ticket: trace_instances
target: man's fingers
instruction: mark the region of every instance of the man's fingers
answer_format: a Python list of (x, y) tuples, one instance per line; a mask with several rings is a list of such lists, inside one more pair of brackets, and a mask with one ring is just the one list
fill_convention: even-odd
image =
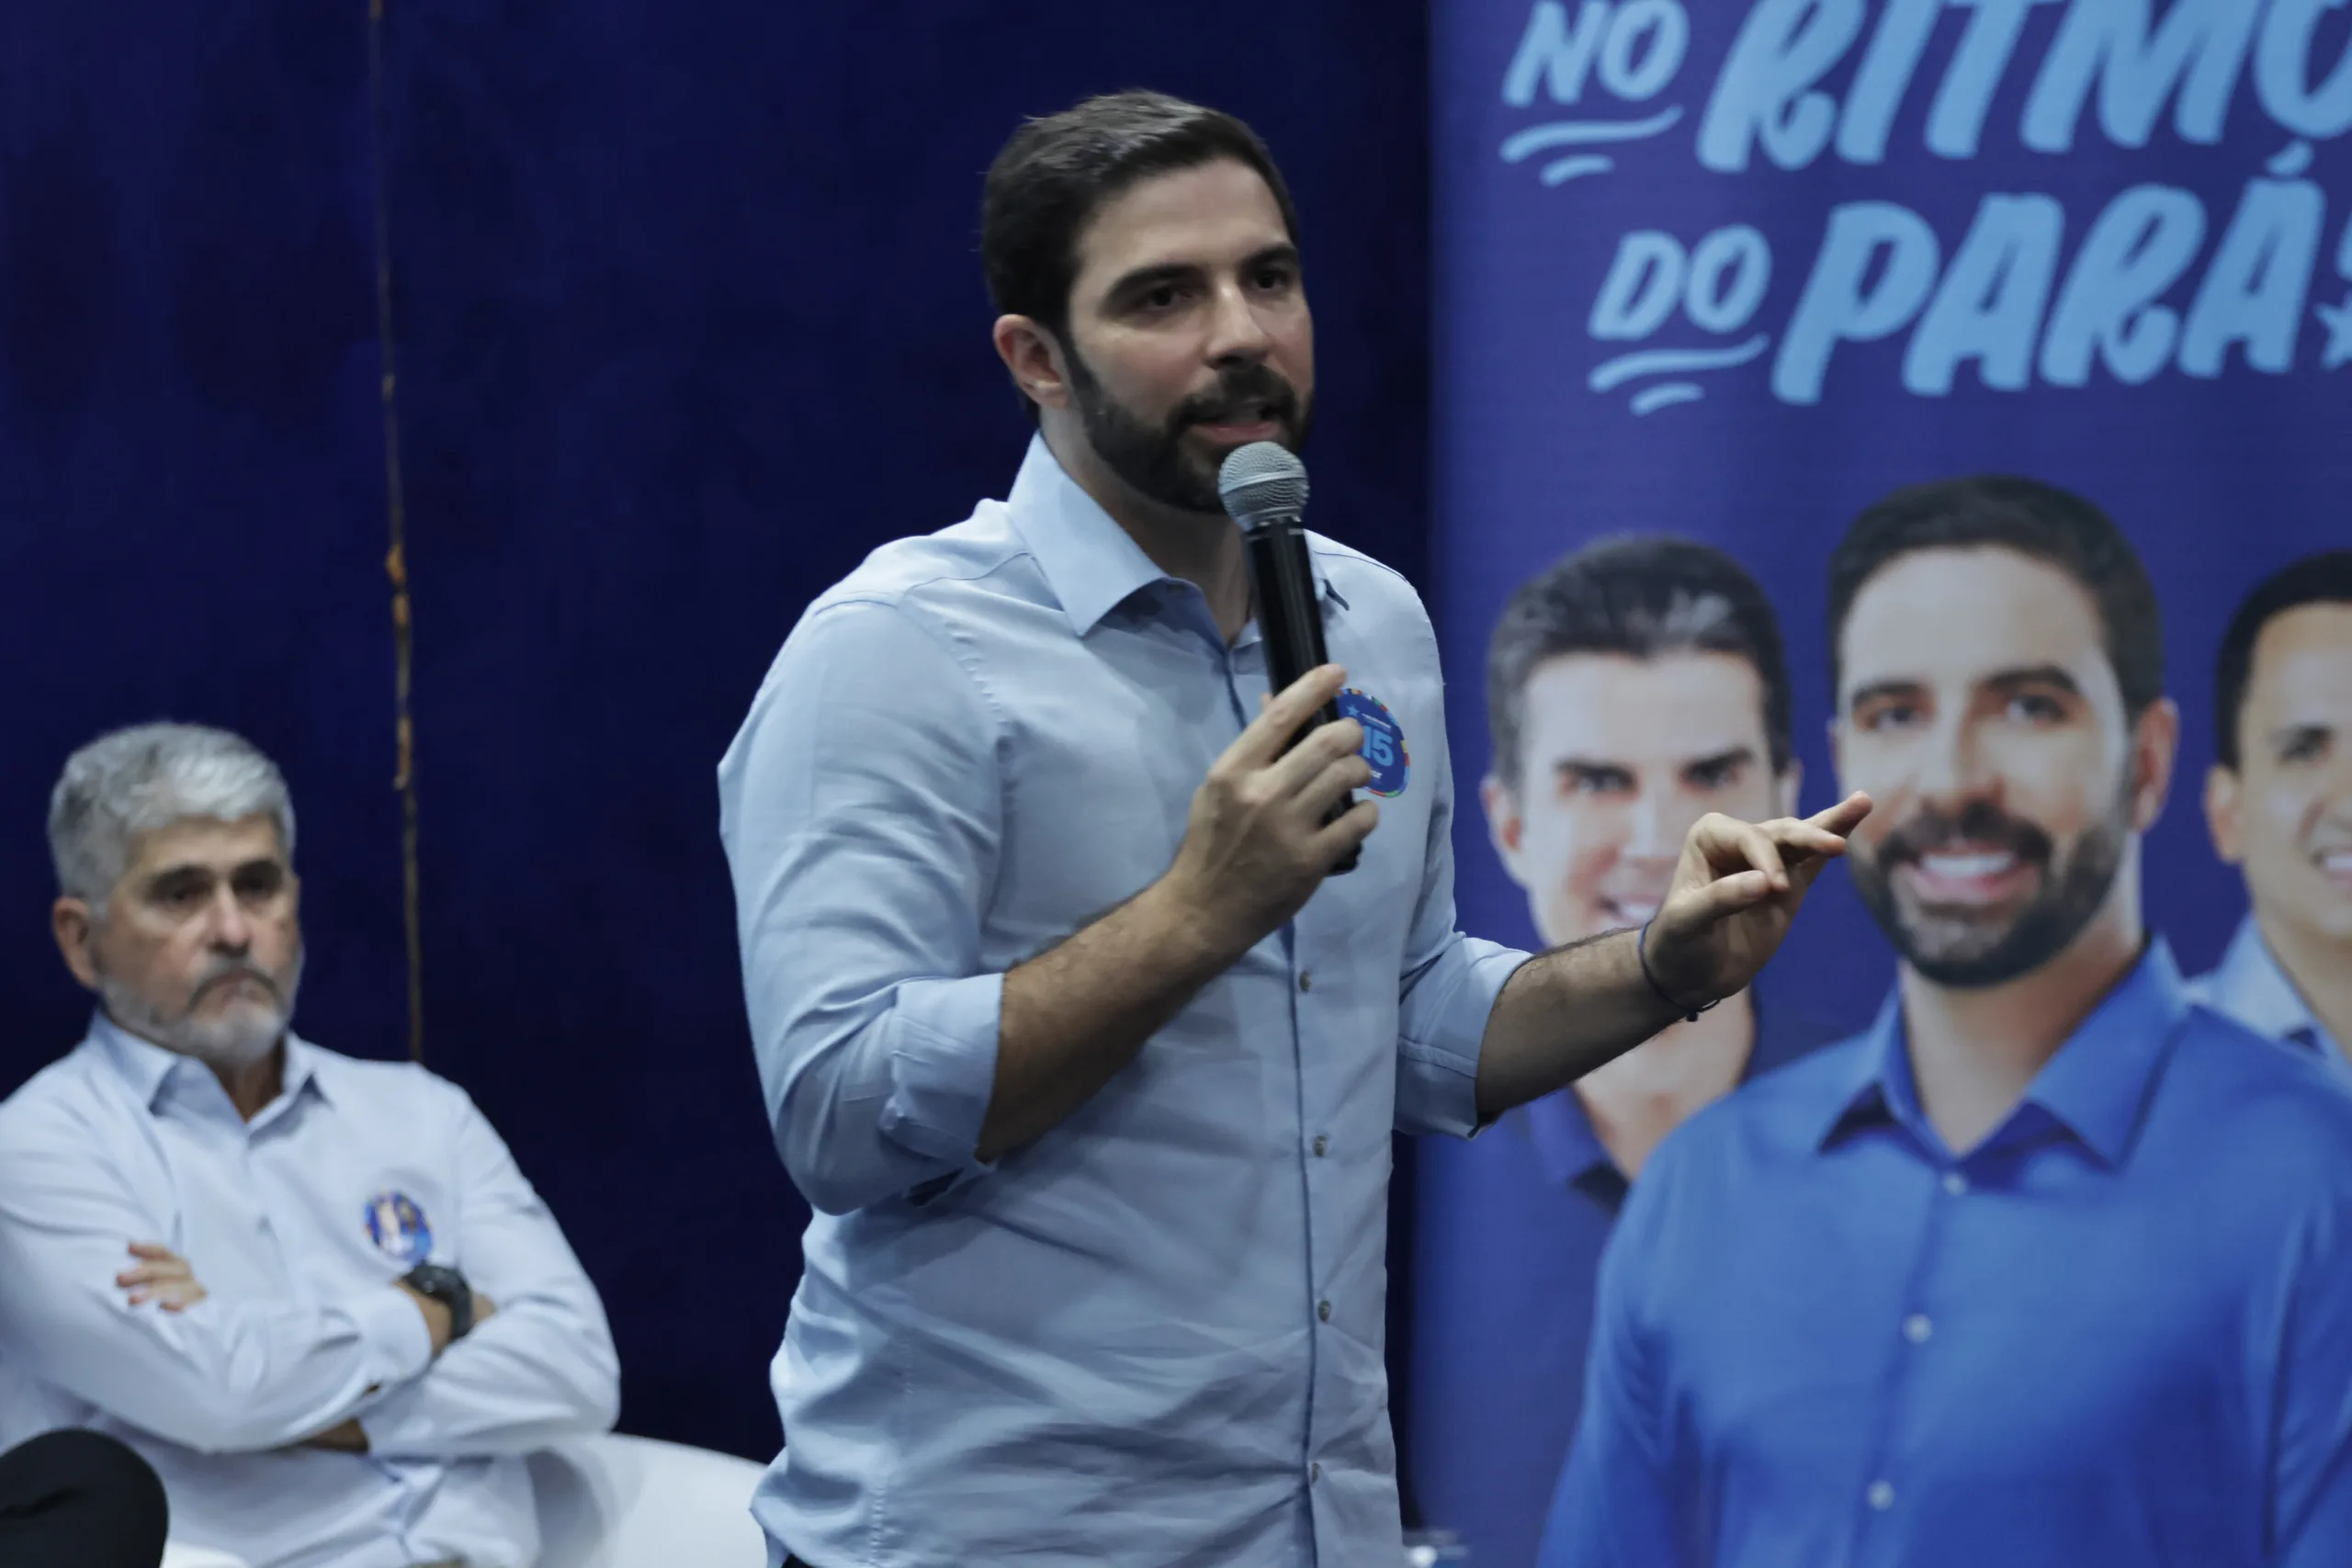
[(1844, 837), (1820, 828), (1811, 821), (1783, 820), (1762, 825), (1778, 848), (1784, 863), (1793, 868), (1798, 863), (1841, 855), (1845, 851), (1847, 840)]
[(1769, 873), (1758, 870), (1749, 870), (1721, 877), (1689, 894), (1696, 903), (1695, 919), (1688, 923), (1685, 930), (1699, 929), (1767, 901), (1777, 890)]
[(115, 1283), (130, 1292), (126, 1304), (136, 1306), (154, 1300), (164, 1310), (177, 1312), (206, 1298), (207, 1292), (194, 1278), (191, 1264), (158, 1243), (129, 1243), (128, 1251), (141, 1261), (118, 1273)]
[(1340, 806), (1350, 794), (1371, 780), (1371, 769), (1361, 756), (1350, 751), (1329, 760), (1296, 792), (1295, 800), (1319, 824), (1324, 815)]
[(1872, 808), (1872, 803), (1867, 794), (1857, 790), (1836, 805), (1814, 816), (1809, 821), (1810, 825), (1842, 840), (1866, 818)]
[(127, 1304), (134, 1306), (153, 1301), (167, 1311), (181, 1311), (205, 1299), (209, 1292), (191, 1279), (157, 1282), (132, 1290), (127, 1299)]
[(1727, 879), (1724, 874), (1742, 865), (1763, 875), (1773, 891), (1789, 886), (1787, 866), (1772, 835), (1758, 826), (1717, 815), (1702, 819), (1700, 828), (1701, 848), (1710, 866), (1719, 874), (1713, 880), (1718, 884)]
[(1332, 822), (1319, 829), (1312, 840), (1315, 854), (1327, 864), (1335, 865), (1367, 839), (1377, 824), (1379, 810), (1377, 802), (1363, 799)]
[(1828, 859), (1845, 854), (1851, 829), (1868, 816), (1872, 805), (1867, 795), (1857, 791), (1837, 805), (1804, 820), (1784, 819), (1765, 825), (1780, 847), (1785, 862), (1802, 883), (1808, 886)]
[(1345, 680), (1345, 671), (1337, 665), (1326, 664), (1309, 672), (1272, 698), (1236, 740), (1228, 753), (1247, 768), (1261, 768), (1272, 762), (1286, 743), (1321, 706), (1338, 694)]
[[(1343, 719), (1338, 723), (1317, 728), (1304, 741), (1268, 769), (1270, 782), (1279, 795), (1289, 796), (1318, 789), (1334, 767), (1344, 768), (1351, 761), (1359, 761), (1363, 740), (1362, 726), (1354, 719)], [(1361, 782), (1370, 779), (1369, 763), (1364, 763)]]

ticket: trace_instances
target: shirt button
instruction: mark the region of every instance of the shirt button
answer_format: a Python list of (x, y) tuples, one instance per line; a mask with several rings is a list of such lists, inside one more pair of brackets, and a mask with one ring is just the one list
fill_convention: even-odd
[(1327, 1156), (1329, 1147), (1329, 1137), (1324, 1135), (1318, 1135), (1314, 1138), (1312, 1145), (1312, 1152), (1316, 1156), (1320, 1157)]
[(1871, 1484), (1866, 1496), (1870, 1506), (1873, 1510), (1884, 1511), (1891, 1507), (1894, 1499), (1894, 1493), (1892, 1484), (1883, 1479)]
[(1318, 1483), (1322, 1472), (1319, 1461), (1310, 1463), (1309, 1474), (1310, 1483)]
[(1298, 977), (1298, 987), (1303, 992), (1310, 992), (1313, 987), (1313, 979), (1311, 972), (1302, 972)]
[(1930, 1337), (1932, 1331), (1932, 1322), (1926, 1314), (1913, 1314), (1905, 1319), (1903, 1325), (1903, 1331), (1906, 1338), (1914, 1344), (1923, 1344)]
[(1969, 1189), (1969, 1182), (1963, 1175), (1957, 1171), (1951, 1171), (1944, 1176), (1942, 1185), (1949, 1194), (1957, 1196), (1965, 1194)]
[(1327, 1299), (1318, 1303), (1317, 1309), (1318, 1319), (1326, 1323), (1329, 1321), (1332, 1315), (1332, 1305)]

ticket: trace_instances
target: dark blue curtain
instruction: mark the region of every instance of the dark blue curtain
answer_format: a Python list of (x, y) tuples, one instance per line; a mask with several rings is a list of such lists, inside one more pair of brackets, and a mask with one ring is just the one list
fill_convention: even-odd
[[(1232, 107), (1268, 135), (1299, 197), (1320, 335), (1317, 520), (1416, 577), (1422, 571), (1428, 328), (1425, 17), (1403, 0), (1122, 8), (1063, 0), (762, 6), (388, 0), (384, 85), (390, 254), (414, 615), (427, 1063), (471, 1090), (560, 1216), (609, 1305), (624, 1361), (627, 1428), (765, 1457), (777, 1439), (763, 1376), (786, 1315), (804, 1215), (768, 1144), (744, 1023), (712, 771), (763, 670), (804, 603), (884, 539), (947, 525), (1008, 485), (1028, 428), (991, 355), (975, 244), (980, 173), (1015, 121), (1095, 91), (1147, 84)], [(67, 750), (107, 726), (165, 716), (236, 727), (280, 759), (297, 794), (311, 964), (300, 1022), (309, 1036), (354, 1054), (401, 1055), (407, 1037), (375, 287), (377, 155), (363, 0), (221, 0), (203, 7), (17, 0), (0, 12), (0, 1090), (77, 1039), (86, 1005), (49, 949), (45, 795)]]

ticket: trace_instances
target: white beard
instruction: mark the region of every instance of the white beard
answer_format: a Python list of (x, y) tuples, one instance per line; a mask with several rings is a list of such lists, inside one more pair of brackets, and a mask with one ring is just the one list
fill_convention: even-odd
[(106, 1013), (124, 1028), (169, 1050), (196, 1058), (219, 1070), (232, 1071), (251, 1066), (267, 1055), (282, 1039), (289, 1024), (301, 976), (302, 956), (299, 952), (282, 994), (269, 999), (240, 998), (217, 1017), (198, 1019), (187, 1012), (169, 1018), (124, 986), (102, 974), (97, 981)]

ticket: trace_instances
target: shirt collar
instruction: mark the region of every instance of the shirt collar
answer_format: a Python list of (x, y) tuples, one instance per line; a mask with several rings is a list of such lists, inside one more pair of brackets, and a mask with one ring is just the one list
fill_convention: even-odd
[[(1033, 435), (1006, 505), (1012, 520), (1077, 636), (1083, 637), (1117, 606), (1146, 588), (1173, 581), (1154, 563), (1124, 528), (1069, 476), (1040, 434)], [(1346, 603), (1330, 582), (1320, 551), (1309, 551), (1318, 593), (1344, 606)]]
[(2326, 1041), (2326, 1032), (2265, 941), (2256, 918), (2250, 913), (2243, 920), (2209, 982), (2211, 1005), (2252, 1031), (2277, 1039), (2288, 1039), (2301, 1034), (2315, 1043)]
[[(217, 1077), (205, 1064), (189, 1055), (166, 1049), (129, 1032), (101, 1011), (94, 1014), (89, 1037), (112, 1069), (132, 1089), (144, 1107), (153, 1110), (166, 1088), (179, 1082), (209, 1084), (224, 1097)], [(286, 1036), (280, 1100), (290, 1101), (306, 1089), (314, 1089), (325, 1099), (327, 1087), (319, 1071), (322, 1055), (289, 1031)]]
[(1600, 1141), (1579, 1095), (1569, 1086), (1529, 1102), (1524, 1108), (1526, 1125), (1546, 1179), (1561, 1187), (1569, 1187), (1589, 1171), (1614, 1164)]
[[(1561, 1187), (1572, 1186), (1588, 1173), (1602, 1167), (1614, 1170), (1613, 1161), (1600, 1139), (1580, 1097), (1570, 1087), (1531, 1102), (1525, 1108), (1526, 1124), (1546, 1177)], [(1804, 1054), (1818, 1036), (1800, 1023), (1792, 1025), (1781, 1008), (1751, 990), (1754, 1040), (1739, 1077), (1741, 1085)]]
[[(2140, 959), (2042, 1067), (2026, 1091), (2022, 1105), (2062, 1125), (2110, 1166), (2121, 1162), (2165, 1051), (2188, 1005), (2185, 986), (2167, 943), (2160, 937), (2150, 942)], [(1858, 1126), (1892, 1120), (1902, 1123), (1930, 1147), (1938, 1146), (1926, 1122), (1908, 1052), (1898, 987), (1886, 999), (1864, 1039), (1853, 1078), (1818, 1141), (1824, 1148)]]

